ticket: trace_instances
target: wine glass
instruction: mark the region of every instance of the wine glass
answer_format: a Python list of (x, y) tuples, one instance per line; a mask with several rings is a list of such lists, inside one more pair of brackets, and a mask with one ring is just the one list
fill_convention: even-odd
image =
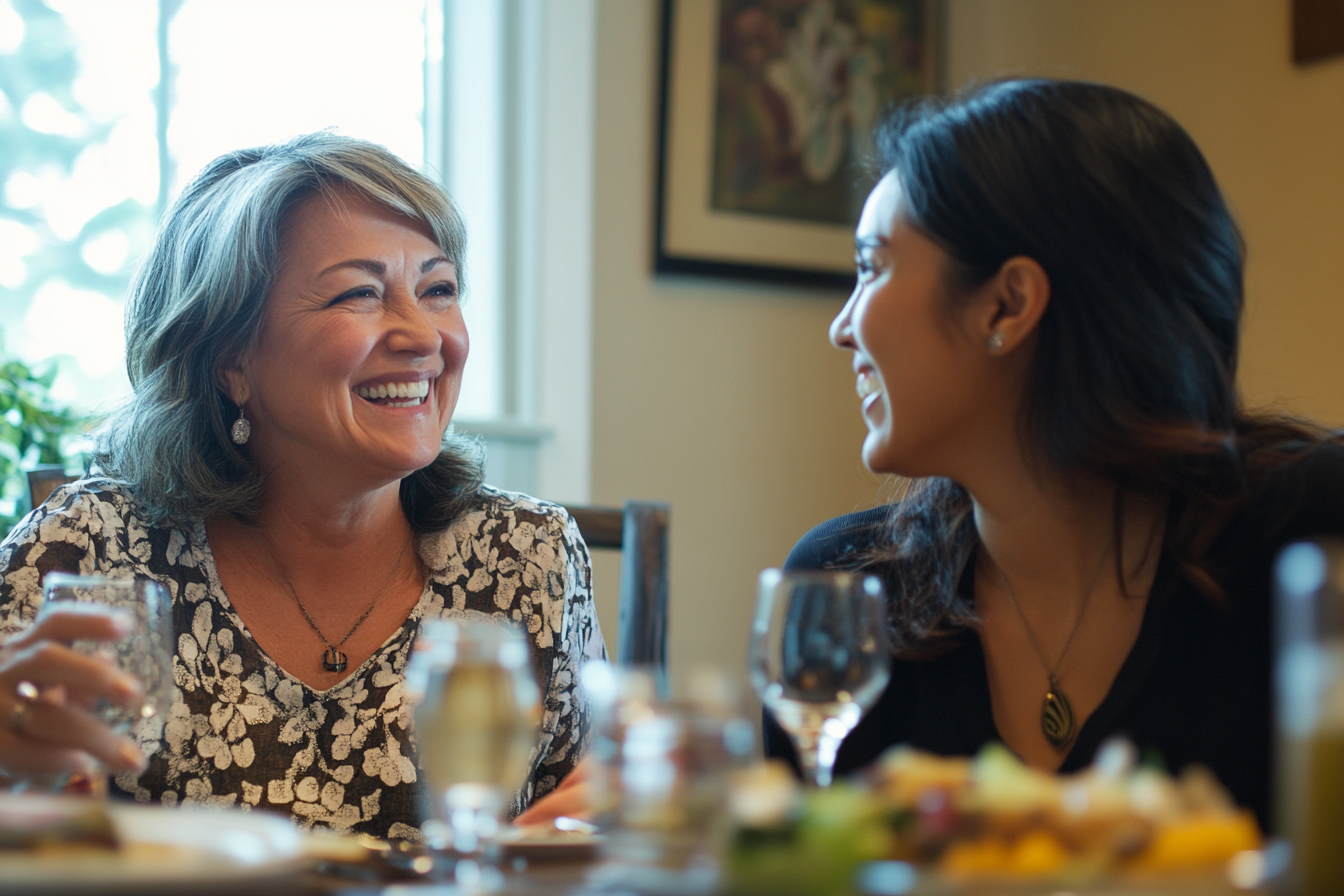
[(438, 835), (428, 822), (425, 833), (460, 857), (453, 867), (458, 884), (467, 890), (492, 889), (500, 874), (493, 866), (493, 849), (506, 803), (526, 779), (540, 724), (540, 695), (532, 674), (528, 642), (522, 631), (510, 624), (479, 621), (431, 620), (424, 622), (407, 671), (407, 695), (416, 703), (415, 724), (421, 766), (426, 775), (431, 800), (430, 811), (438, 823)]
[(886, 634), (885, 599), (880, 581), (873, 576), (841, 571), (793, 571), (763, 570), (751, 638), (751, 679), (762, 701), (793, 740), (805, 775), (817, 786), (829, 786), (839, 745), (884, 690), (890, 675), (890, 651)]
[[(91, 710), (107, 725), (120, 733), (131, 733), (143, 746), (159, 741), (163, 722), (175, 696), (173, 672), (174, 642), (171, 597), (164, 585), (146, 578), (116, 577), (50, 572), (44, 579), (44, 602), (38, 618), (56, 605), (64, 603), (95, 604), (120, 610), (134, 621), (130, 632), (118, 642), (74, 641), (70, 647), (85, 655), (99, 657), (111, 662), (121, 671), (137, 679), (143, 687), (143, 698), (134, 705), (120, 705), (99, 698)], [(103, 793), (105, 782), (100, 778), (76, 782), (64, 775), (42, 781), (44, 789), (61, 789), (67, 787), (87, 787), (94, 793)]]

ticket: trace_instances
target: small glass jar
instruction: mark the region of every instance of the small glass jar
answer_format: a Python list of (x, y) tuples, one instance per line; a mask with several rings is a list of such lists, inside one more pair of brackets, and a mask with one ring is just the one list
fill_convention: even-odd
[[(753, 729), (738, 713), (734, 690), (724, 674), (706, 667), (695, 670), (683, 687), (668, 687), (661, 670), (613, 667), (604, 663), (588, 663), (581, 678), (595, 714), (593, 753), (599, 762), (593, 782), (593, 809), (603, 832), (603, 865), (590, 876), (589, 885), (599, 890), (692, 896), (714, 892), (719, 878), (719, 857), (727, 830), (725, 807), (731, 771), (745, 763), (753, 744)], [(676, 699), (662, 699), (659, 694), (670, 689)]]

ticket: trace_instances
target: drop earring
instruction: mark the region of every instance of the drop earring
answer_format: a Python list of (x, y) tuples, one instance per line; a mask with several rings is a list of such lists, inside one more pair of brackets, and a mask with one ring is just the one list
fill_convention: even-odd
[(1006, 340), (1006, 335), (1001, 331), (996, 331), (988, 337), (986, 345), (991, 352), (996, 352), (1003, 348)]
[(251, 424), (245, 417), (243, 406), (239, 403), (239, 417), (233, 424), (231, 431), (231, 438), (234, 443), (238, 445), (243, 445), (247, 443), (251, 434)]

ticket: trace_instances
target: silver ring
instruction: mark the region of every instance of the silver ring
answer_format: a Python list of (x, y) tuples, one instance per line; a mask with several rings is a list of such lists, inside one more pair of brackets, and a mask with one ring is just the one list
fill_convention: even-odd
[(10, 729), (17, 734), (25, 735), (28, 719), (33, 705), (38, 699), (40, 695), (40, 689), (30, 681), (21, 681), (16, 685), (15, 692), (18, 699), (11, 709), (8, 722)]

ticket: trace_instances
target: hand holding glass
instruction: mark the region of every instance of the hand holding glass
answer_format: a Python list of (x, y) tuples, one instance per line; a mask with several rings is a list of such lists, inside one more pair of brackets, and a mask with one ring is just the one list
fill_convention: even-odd
[(99, 700), (93, 710), (112, 730), (128, 733), (139, 720), (165, 716), (175, 695), (172, 662), (174, 653), (171, 599), (167, 590), (159, 583), (143, 578), (120, 578), (52, 572), (44, 578), (44, 608), (63, 603), (95, 604), (120, 610), (134, 621), (130, 633), (116, 642), (74, 642), (71, 647), (84, 655), (100, 657), (111, 662), (121, 671), (137, 679), (145, 689), (143, 699), (133, 706), (117, 705), (107, 700)]
[(838, 747), (884, 690), (890, 675), (890, 650), (886, 633), (886, 603), (882, 586), (876, 577), (848, 572), (817, 571), (795, 572), (767, 569), (760, 575), (760, 587), (751, 639), (751, 679), (765, 706), (791, 736), (806, 776), (817, 786), (830, 785)]

